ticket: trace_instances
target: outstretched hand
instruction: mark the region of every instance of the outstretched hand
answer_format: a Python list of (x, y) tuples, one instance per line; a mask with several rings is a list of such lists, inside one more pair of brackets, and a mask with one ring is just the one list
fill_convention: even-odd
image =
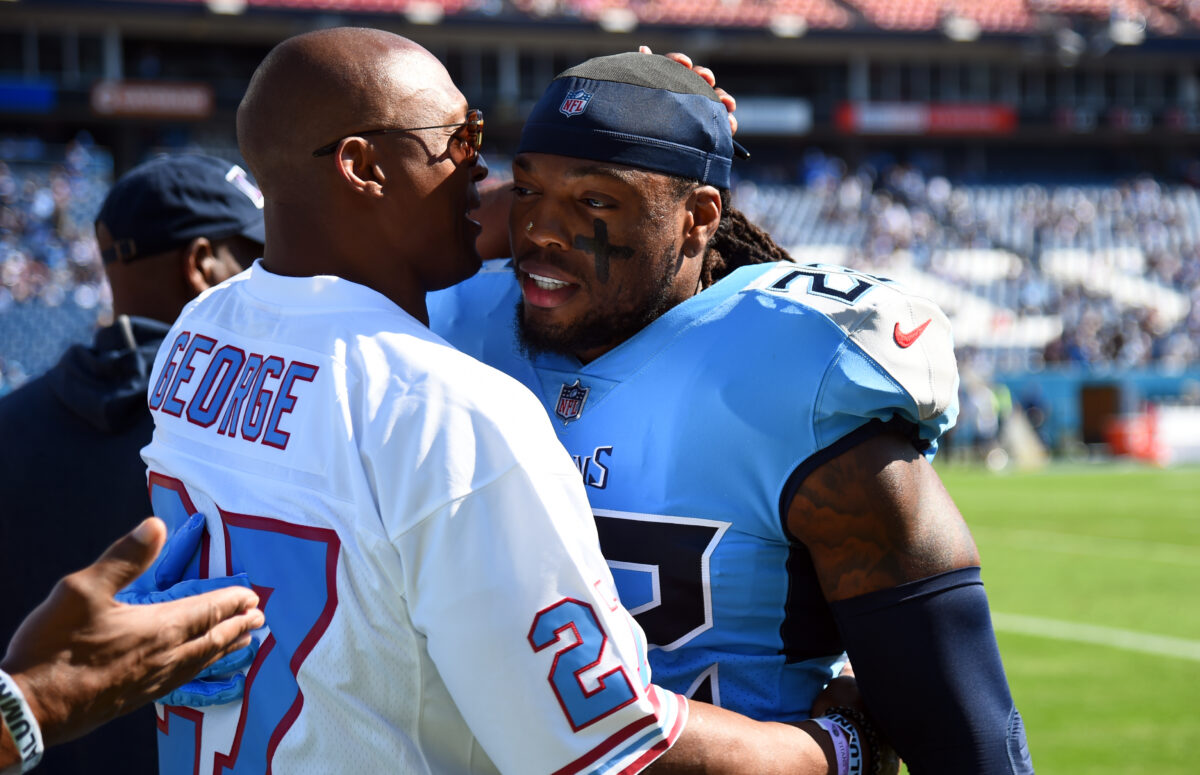
[(149, 605), (127, 605), (114, 600), (115, 594), (148, 569), (166, 541), (166, 526), (153, 516), (113, 544), (95, 563), (60, 580), (47, 598), (19, 627), (0, 666), (17, 680), (39, 722), (47, 745), (70, 740), (117, 716), (129, 712), (184, 683), (213, 662), (250, 644), (250, 633), (265, 623), (256, 595), (246, 587), (232, 586), (190, 597)]
[[(692, 70), (702, 77), (714, 90), (719, 98), (726, 108), (732, 133), (737, 134), (738, 122), (735, 116), (736, 104), (735, 98), (723, 89), (716, 86), (716, 76), (710, 68), (694, 64), (692, 60), (688, 55), (677, 52), (665, 53), (666, 57), (675, 61)], [(653, 54), (652, 50), (648, 46), (642, 45), (638, 47), (640, 53)]]
[[(244, 572), (226, 577), (200, 578), (186, 578), (189, 566), (198, 553), (206, 530), (204, 515), (195, 513), (174, 531), (162, 550), (151, 581), (149, 572), (115, 596), (118, 602), (145, 605), (175, 600), (230, 586), (252, 587)], [(251, 664), (257, 652), (257, 640), (222, 658), (204, 670), (197, 677), (155, 701), (167, 705), (181, 705), (197, 708), (228, 703), (241, 698), (244, 692), (244, 677), (241, 671)]]

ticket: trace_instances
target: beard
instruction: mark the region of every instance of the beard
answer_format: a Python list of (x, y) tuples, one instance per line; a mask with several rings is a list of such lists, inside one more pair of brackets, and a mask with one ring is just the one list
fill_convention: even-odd
[(528, 359), (543, 353), (574, 356), (599, 349), (611, 349), (635, 335), (679, 302), (671, 293), (675, 267), (670, 263), (663, 263), (661, 272), (649, 278), (649, 287), (644, 288), (640, 298), (632, 298), (620, 287), (617, 294), (621, 306), (598, 307), (590, 309), (581, 317), (568, 325), (550, 325), (531, 322), (526, 318), (523, 299), (517, 302), (515, 323), (520, 347)]

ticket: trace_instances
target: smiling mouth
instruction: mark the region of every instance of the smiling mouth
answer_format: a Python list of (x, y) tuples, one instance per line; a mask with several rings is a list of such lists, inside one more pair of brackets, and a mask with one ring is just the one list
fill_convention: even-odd
[(580, 286), (572, 281), (549, 276), (558, 272), (550, 266), (543, 268), (548, 274), (530, 272), (529, 268), (542, 269), (534, 263), (532, 267), (519, 269), (521, 277), (521, 291), (525, 303), (531, 307), (549, 310), (559, 307), (574, 297), (580, 290)]
[(539, 288), (550, 291), (564, 288), (570, 285), (571, 283), (527, 272), (526, 274), (535, 285)]

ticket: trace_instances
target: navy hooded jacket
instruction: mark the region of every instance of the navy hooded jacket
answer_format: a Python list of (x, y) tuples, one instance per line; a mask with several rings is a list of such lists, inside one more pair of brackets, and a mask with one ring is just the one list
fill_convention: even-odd
[[(169, 327), (151, 319), (126, 317), (98, 331), (91, 345), (73, 345), (53, 368), (0, 399), (0, 591), (0, 649), (5, 647), (20, 622), (49, 592), (58, 578), (89, 565), (115, 540), (151, 513), (144, 465), (138, 452), (149, 443), (154, 426), (146, 403), (147, 385), (156, 352)], [(118, 772), (125, 773), (158, 772), (153, 707), (123, 717), (79, 740), (48, 750), (38, 773)]]

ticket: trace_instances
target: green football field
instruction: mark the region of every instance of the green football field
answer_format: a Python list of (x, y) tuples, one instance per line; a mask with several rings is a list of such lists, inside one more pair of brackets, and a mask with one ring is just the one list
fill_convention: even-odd
[(1017, 704), (1025, 720), (1034, 762), (1038, 773), (1191, 775), (1200, 772), (1200, 468), (1193, 466), (1162, 470), (1133, 464), (1053, 466), (1036, 473), (993, 474), (981, 469), (941, 465), (938, 470), (969, 524), (982, 554), (984, 576), (1003, 658)]

